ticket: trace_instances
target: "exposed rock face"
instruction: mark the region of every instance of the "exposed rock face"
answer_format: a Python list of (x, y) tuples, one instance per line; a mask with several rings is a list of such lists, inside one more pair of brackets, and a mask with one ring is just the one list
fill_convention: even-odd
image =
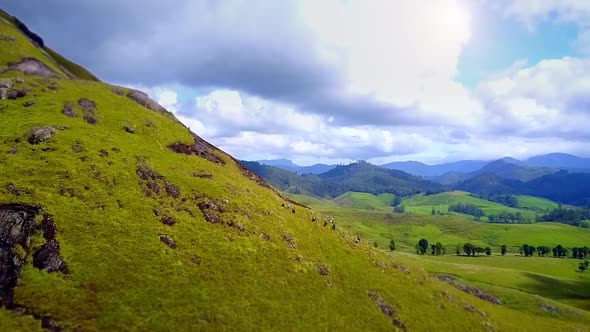
[(55, 132), (56, 132), (55, 128), (48, 126), (46, 127), (41, 127), (32, 129), (28, 134), (28, 142), (31, 144), (38, 144), (47, 140), (52, 137)]
[(33, 206), (21, 204), (7, 204), (5, 205), (0, 205), (0, 305), (8, 308), (12, 308), (14, 303), (14, 289), (17, 285), (20, 271), (24, 263), (24, 257), (21, 257), (14, 251), (17, 244), (27, 249), (27, 241), (29, 237), (33, 235), (36, 229), (35, 220), (36, 215), (40, 213), (40, 208)]
[(288, 244), (291, 248), (295, 249), (298, 247), (296, 242), (292, 235), (288, 234), (286, 235), (281, 235), (282, 240)]
[(76, 116), (74, 106), (70, 103), (69, 102), (65, 104), (63, 110), (63, 114), (69, 117), (74, 117)]
[(20, 89), (9, 89), (6, 93), (6, 98), (9, 99), (13, 100), (25, 97), (26, 96), (29, 94), (29, 90), (22, 88)]
[(176, 219), (174, 217), (170, 216), (166, 216), (161, 219), (161, 221), (162, 223), (169, 226), (174, 226), (172, 225), (176, 224)]
[(405, 326), (397, 316), (395, 311), (393, 307), (388, 303), (386, 301), (383, 297), (376, 293), (369, 291), (368, 293), (369, 297), (373, 300), (379, 309), (386, 315), (392, 318), (393, 325), (404, 331), (408, 330)]
[(177, 246), (175, 242), (170, 236), (166, 235), (160, 235), (159, 237), (161, 242), (162, 242), (166, 245), (172, 249), (175, 249)]
[(169, 113), (166, 109), (150, 98), (149, 97), (146, 93), (136, 90), (130, 90), (128, 94), (127, 93), (127, 97), (133, 100), (142, 106), (143, 106), (153, 111), (167, 113)]
[(177, 186), (176, 186), (170, 182), (163, 176), (149, 166), (147, 164), (144, 159), (138, 157), (138, 165), (136, 171), (137, 174), (140, 179), (145, 181), (146, 186), (143, 190), (147, 197), (159, 196), (161, 192), (159, 188), (163, 187), (167, 195), (177, 200), (180, 197), (181, 193)]
[(9, 89), (13, 87), (13, 81), (9, 80), (10, 81), (0, 81), (0, 88), (2, 88)]
[(494, 304), (501, 305), (502, 301), (498, 298), (492, 295), (486, 293), (475, 287), (464, 284), (456, 280), (456, 277), (449, 275), (438, 275), (437, 278), (442, 281), (446, 282), (452, 286), (465, 292), (466, 293), (471, 294), (483, 300), (490, 302)]
[(78, 104), (84, 109), (84, 113), (83, 117), (86, 122), (90, 124), (95, 124), (98, 122), (97, 117), (97, 111), (95, 102), (85, 98), (82, 98), (78, 100)]
[(208, 144), (196, 140), (194, 145), (190, 145), (178, 142), (168, 146), (169, 149), (177, 153), (189, 155), (194, 155), (202, 157), (212, 162), (224, 165), (225, 161), (218, 156), (212, 153)]
[(41, 247), (40, 249), (33, 254), (33, 264), (36, 268), (45, 270), (48, 272), (67, 272), (67, 267), (64, 261), (61, 259), (59, 251), (59, 244), (56, 239), (52, 239)]
[(222, 219), (221, 219), (219, 207), (214, 203), (210, 201), (205, 201), (207, 202), (202, 202), (198, 204), (198, 206), (202, 213), (206, 221), (214, 224), (222, 222)]
[(25, 107), (29, 107), (35, 105), (37, 103), (36, 100), (31, 100), (23, 102), (23, 106)]
[(9, 64), (7, 71), (13, 70), (20, 71), (28, 75), (34, 75), (43, 77), (48, 78), (60, 78), (60, 76), (52, 69), (40, 61), (34, 58), (24, 58), (21, 62)]

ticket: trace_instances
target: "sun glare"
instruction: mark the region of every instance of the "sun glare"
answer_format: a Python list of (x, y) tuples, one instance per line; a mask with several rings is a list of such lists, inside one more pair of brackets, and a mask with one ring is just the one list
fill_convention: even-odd
[(470, 32), (470, 16), (468, 11), (458, 3), (454, 3), (454, 4), (446, 6), (439, 14), (439, 18), (441, 27), (446, 33), (455, 35), (457, 34), (465, 37), (465, 41), (469, 40)]

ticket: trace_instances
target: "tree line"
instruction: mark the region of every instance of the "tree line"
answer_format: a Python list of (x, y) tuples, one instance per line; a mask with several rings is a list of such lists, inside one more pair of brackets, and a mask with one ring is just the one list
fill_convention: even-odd
[(477, 220), (480, 220), (481, 217), (485, 215), (484, 211), (480, 208), (472, 204), (466, 203), (458, 203), (449, 206), (448, 209), (449, 212), (454, 212), (471, 215)]
[(513, 224), (511, 223), (522, 224), (528, 224), (533, 223), (533, 220), (529, 218), (525, 218), (521, 212), (512, 213), (510, 212), (501, 212), (500, 214), (496, 215), (489, 215), (487, 220), (491, 223), (508, 223)]
[(492, 254), (492, 250), (489, 246), (484, 248), (482, 247), (476, 246), (470, 243), (463, 244), (465, 245), (458, 244), (456, 248), (456, 253), (457, 255), (461, 255), (461, 251), (463, 251), (464, 252), (466, 256), (478, 256), (485, 253), (488, 257)]
[(434, 256), (438, 256), (446, 254), (446, 249), (445, 247), (442, 243), (438, 242), (434, 243), (436, 244), (429, 244), (428, 240), (426, 239), (420, 239), (416, 245), (415, 247), (416, 251), (417, 254), (424, 255), (428, 252), (430, 252), (430, 254)]
[(590, 219), (590, 208), (577, 209), (573, 209), (563, 208), (561, 205), (559, 208), (555, 209), (548, 213), (537, 217), (537, 222), (556, 222), (563, 223), (575, 226), (581, 227), (590, 228), (590, 224), (586, 220)]

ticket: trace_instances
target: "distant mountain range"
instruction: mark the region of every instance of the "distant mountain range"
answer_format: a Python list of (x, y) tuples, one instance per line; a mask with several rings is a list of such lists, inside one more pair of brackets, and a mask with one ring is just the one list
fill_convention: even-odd
[[(464, 160), (455, 162), (429, 165), (416, 161), (404, 161), (387, 163), (379, 166), (390, 169), (400, 170), (410, 174), (423, 177), (442, 184), (451, 184), (464, 181), (475, 176), (487, 173), (493, 173), (503, 178), (528, 181), (544, 175), (553, 173), (559, 170), (565, 170), (576, 172), (590, 173), (590, 158), (585, 158), (563, 153), (553, 153), (531, 157), (523, 161), (507, 157), (495, 161), (473, 160)], [(320, 174), (329, 171), (338, 165), (317, 164), (310, 166), (300, 166), (287, 159), (275, 159), (273, 160), (262, 160), (256, 161), (263, 165), (273, 166), (301, 174)]]
[[(397, 163), (384, 165), (390, 167), (404, 167), (407, 171), (392, 169), (363, 162), (352, 163), (348, 165), (335, 165), (328, 171), (318, 174), (300, 174), (281, 168), (296, 165), (288, 160), (272, 161), (276, 166), (271, 166), (256, 162), (242, 162), (247, 167), (279, 189), (311, 193), (323, 197), (335, 197), (348, 191), (368, 192), (373, 194), (390, 193), (404, 196), (420, 192), (432, 193), (450, 190), (461, 190), (485, 196), (503, 194), (525, 194), (537, 196), (568, 204), (583, 205), (590, 203), (590, 158), (582, 158), (565, 154), (550, 154), (521, 161), (511, 158), (505, 158), (490, 162), (476, 161), (467, 161), (431, 166), (415, 162)], [(409, 171), (425, 174), (437, 174), (441, 169), (452, 170), (438, 176), (412, 175)], [(465, 171), (476, 167), (482, 162), (482, 167), (472, 171)], [(299, 173), (301, 168), (296, 168)]]
[(255, 161), (263, 165), (274, 166), (282, 169), (287, 170), (300, 174), (319, 174), (327, 172), (336, 167), (336, 165), (329, 165), (320, 163), (309, 166), (301, 166), (297, 165), (290, 160), (286, 159), (275, 159), (271, 160), (261, 160)]
[(374, 194), (389, 193), (404, 196), (424, 192), (431, 193), (444, 191), (445, 187), (437, 183), (397, 170), (388, 169), (365, 162), (358, 162), (345, 165), (339, 165), (328, 171), (321, 174), (308, 174), (300, 175), (290, 171), (273, 166), (265, 165), (258, 162), (252, 162), (242, 161), (242, 164), (280, 190), (288, 190), (295, 193), (310, 193), (322, 197), (336, 197), (349, 191), (365, 192)]

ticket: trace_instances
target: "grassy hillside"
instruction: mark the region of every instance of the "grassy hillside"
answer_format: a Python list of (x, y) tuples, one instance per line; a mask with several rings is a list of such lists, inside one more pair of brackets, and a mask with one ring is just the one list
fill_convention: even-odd
[[(141, 330), (150, 331), (237, 330), (463, 330), (468, 331), (586, 329), (590, 321), (583, 314), (574, 319), (529, 313), (486, 302), (435, 279), (411, 262), (403, 270), (401, 261), (363, 243), (357, 244), (348, 233), (331, 229), (311, 220), (311, 211), (296, 204), (296, 214), (281, 207), (287, 201), (228, 156), (194, 135), (168, 113), (144, 107), (125, 95), (129, 92), (94, 81), (71, 80), (5, 20), (0, 20), (0, 33), (15, 37), (15, 41), (0, 41), (0, 65), (34, 56), (58, 73), (61, 78), (46, 78), (9, 71), (0, 74), (0, 80), (16, 84), (9, 92), (18, 99), (0, 100), (0, 251), (4, 272), (0, 290), (0, 331), (68, 330), (99, 331)], [(28, 90), (25, 97), (13, 92)]]
[(372, 194), (367, 193), (353, 192), (348, 192), (333, 199), (336, 204), (340, 206), (354, 209), (369, 210), (391, 210), (391, 205), (395, 196), (392, 194), (383, 193), (376, 196)]
[[(465, 203), (474, 205), (482, 209), (486, 215), (497, 215), (503, 212), (513, 213), (520, 212), (527, 218), (534, 220), (535, 212), (513, 208), (497, 203), (470, 196), (469, 193), (461, 191), (454, 191), (452, 192), (447, 192), (431, 195), (426, 195), (422, 194), (416, 195), (402, 201), (402, 205), (406, 206), (406, 211), (422, 214), (430, 214), (432, 209), (439, 210), (443, 213), (448, 211), (449, 205), (460, 203)], [(485, 216), (482, 220), (486, 220)]]
[(527, 209), (535, 211), (545, 211), (552, 210), (558, 208), (558, 204), (557, 203), (547, 199), (533, 196), (521, 195), (516, 195), (516, 200), (517, 198), (519, 208)]
[[(424, 268), (429, 272), (450, 274), (458, 276), (469, 282), (498, 296), (512, 308), (538, 314), (540, 305), (547, 302), (562, 309), (560, 314), (570, 318), (588, 314), (577, 309), (590, 310), (589, 275), (577, 271), (578, 259), (558, 259), (547, 257), (520, 257), (518, 247), (525, 243), (537, 246), (545, 245), (554, 246), (561, 244), (567, 247), (581, 246), (590, 244), (590, 230), (554, 223), (520, 224), (492, 224), (472, 221), (455, 215), (400, 214), (377, 211), (366, 211), (349, 209), (336, 206), (310, 205), (335, 218), (340, 226), (359, 236), (362, 242), (371, 243), (376, 242), (379, 248), (387, 249), (390, 241), (395, 240), (397, 249), (392, 255), (404, 264), (413, 263)], [(430, 243), (441, 242), (447, 247), (447, 256), (419, 256), (414, 254), (414, 247), (421, 238), (426, 238)], [(490, 257), (467, 257), (454, 255), (456, 246), (468, 242), (484, 247), (491, 246), (494, 254)], [(499, 257), (500, 245), (508, 245), (508, 255)]]

